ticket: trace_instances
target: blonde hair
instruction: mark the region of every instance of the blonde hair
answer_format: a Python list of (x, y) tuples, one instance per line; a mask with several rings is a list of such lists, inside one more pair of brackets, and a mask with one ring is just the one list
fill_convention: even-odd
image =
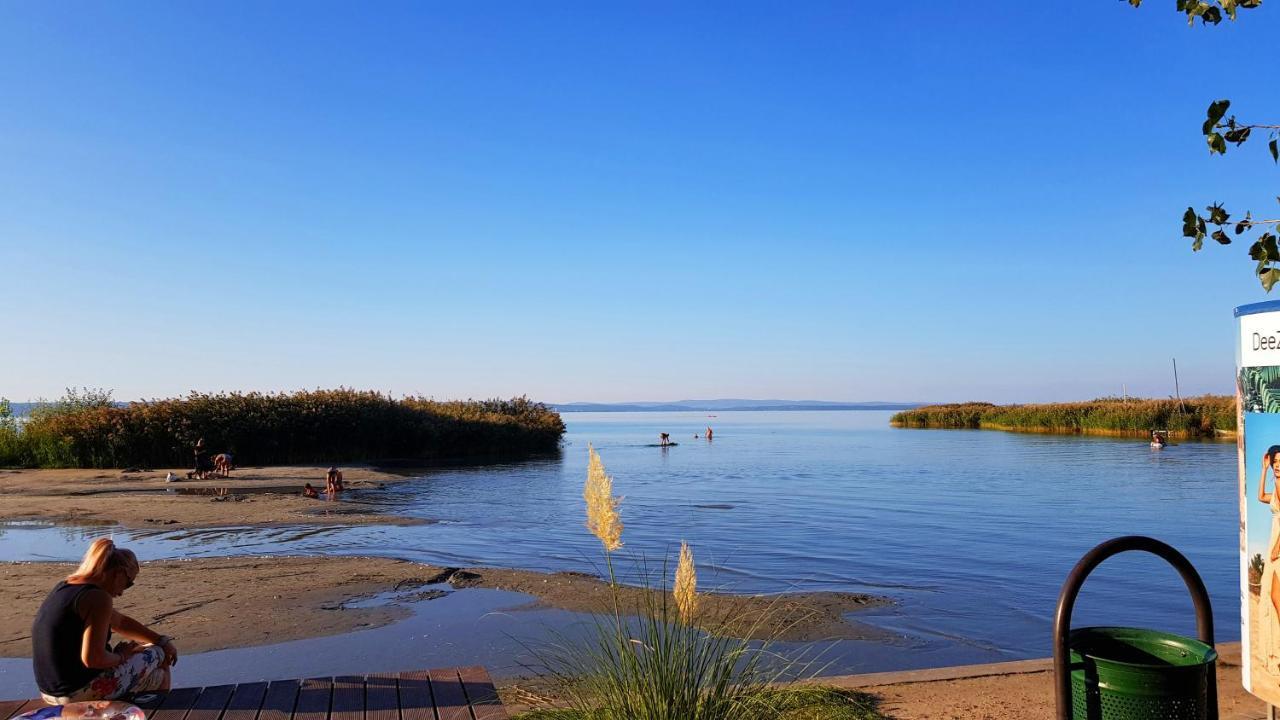
[(67, 582), (73, 584), (102, 584), (105, 580), (105, 573), (112, 569), (123, 568), (132, 573), (136, 573), (139, 567), (136, 555), (130, 550), (116, 547), (113, 540), (109, 538), (99, 538), (90, 545), (76, 571), (66, 578)]

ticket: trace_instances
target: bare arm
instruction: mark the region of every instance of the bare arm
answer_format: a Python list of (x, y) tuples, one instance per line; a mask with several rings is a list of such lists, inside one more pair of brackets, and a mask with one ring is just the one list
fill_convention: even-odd
[(111, 629), (128, 639), (160, 646), (166, 654), (167, 665), (175, 664), (178, 656), (176, 648), (171, 639), (150, 629), (140, 622), (113, 609), (111, 617)]
[(81, 660), (86, 667), (96, 669), (114, 668), (124, 662), (124, 657), (107, 649), (107, 638), (114, 612), (111, 598), (106, 592), (95, 588), (86, 592), (80, 597), (77, 609), (85, 623), (81, 652)]
[(1259, 484), (1259, 494), (1258, 499), (1262, 502), (1270, 504), (1273, 494), (1266, 492), (1267, 477), (1267, 473), (1270, 468), (1270, 456), (1264, 454), (1263, 459), (1263, 464), (1261, 478)]
[(110, 624), (113, 631), (131, 640), (153, 644), (157, 644), (162, 637), (159, 633), (154, 632), (141, 623), (122, 613), (112, 610)]

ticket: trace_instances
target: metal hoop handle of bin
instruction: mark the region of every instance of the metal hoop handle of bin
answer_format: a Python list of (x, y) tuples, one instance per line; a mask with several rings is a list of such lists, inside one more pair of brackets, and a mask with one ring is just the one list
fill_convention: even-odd
[[(1151, 553), (1165, 560), (1178, 571), (1191, 595), (1196, 615), (1198, 639), (1213, 648), (1214, 643), (1213, 621), (1210, 600), (1202, 579), (1189, 561), (1178, 551), (1169, 545), (1153, 538), (1135, 535), (1118, 537), (1099, 544), (1082, 557), (1069, 574), (1060, 594), (1055, 614), (1053, 658), (1055, 677), (1055, 694), (1058, 720), (1071, 720), (1073, 716), (1069, 640), (1072, 611), (1078, 594), (1088, 575), (1105, 560), (1119, 553), (1136, 550)], [(1216, 707), (1216, 681), (1211, 677), (1209, 687), (1211, 707)]]

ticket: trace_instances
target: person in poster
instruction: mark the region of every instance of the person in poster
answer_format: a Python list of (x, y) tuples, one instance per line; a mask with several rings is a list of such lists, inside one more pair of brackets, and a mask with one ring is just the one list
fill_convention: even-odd
[[(1269, 675), (1280, 678), (1280, 580), (1276, 574), (1277, 560), (1280, 556), (1280, 486), (1276, 486), (1280, 478), (1280, 445), (1271, 445), (1263, 456), (1261, 475), (1259, 482), (1258, 500), (1268, 505), (1271, 516), (1269, 538), (1263, 554), (1263, 570), (1261, 580), (1256, 623), (1259, 645), (1257, 656), (1263, 663), (1263, 669)], [(1271, 490), (1267, 489), (1269, 473), (1272, 477)]]

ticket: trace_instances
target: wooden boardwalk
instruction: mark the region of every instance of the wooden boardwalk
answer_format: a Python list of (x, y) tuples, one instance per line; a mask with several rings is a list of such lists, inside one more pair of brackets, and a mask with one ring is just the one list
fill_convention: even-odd
[[(499, 699), (488, 673), (482, 667), (463, 667), (385, 674), (261, 682), (193, 688), (177, 688), (136, 704), (146, 711), (147, 720), (507, 720), (508, 716)], [(4, 720), (44, 706), (43, 700), (0, 701), (0, 720)]]

